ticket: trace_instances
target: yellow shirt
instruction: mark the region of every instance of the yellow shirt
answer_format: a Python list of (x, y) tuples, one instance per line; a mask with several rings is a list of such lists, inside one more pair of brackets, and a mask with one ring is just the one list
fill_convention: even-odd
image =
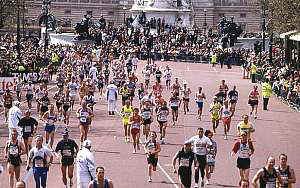
[(267, 98), (271, 96), (272, 92), (272, 88), (270, 84), (265, 82), (266, 83), (262, 83), (262, 96)]
[(126, 105), (124, 106), (123, 106), (121, 111), (123, 115), (123, 119), (126, 120), (124, 119), (128, 120), (131, 115), (132, 115), (133, 111), (132, 107), (130, 105), (128, 109)]
[(217, 59), (217, 55), (215, 54), (213, 54), (211, 58), (211, 62), (212, 64), (216, 63)]
[(254, 129), (251, 123), (249, 121), (247, 124), (243, 121), (242, 121), (237, 125), (238, 135), (240, 135), (240, 133), (244, 131), (244, 132), (248, 132), (247, 133), (248, 138), (250, 138), (251, 131), (252, 132), (254, 132)]
[(252, 62), (251, 69), (251, 74), (256, 74), (257, 70), (257, 68), (255, 64), (253, 63)]
[(220, 116), (219, 115), (219, 113), (221, 106), (219, 103), (212, 103), (210, 106), (211, 116), (216, 117)]

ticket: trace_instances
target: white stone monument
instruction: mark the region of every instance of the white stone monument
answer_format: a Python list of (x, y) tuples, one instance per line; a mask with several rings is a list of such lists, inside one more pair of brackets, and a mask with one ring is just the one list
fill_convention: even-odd
[(164, 18), (165, 24), (174, 25), (178, 25), (186, 27), (190, 27), (192, 23), (191, 24), (191, 19), (192, 9), (191, 4), (187, 2), (189, 0), (180, 0), (182, 6), (178, 6), (178, 1), (176, 0), (134, 0), (134, 4), (130, 10), (134, 18), (138, 17), (138, 15), (145, 13), (147, 20), (149, 20), (154, 17), (155, 17), (156, 21), (159, 17), (162, 21)]

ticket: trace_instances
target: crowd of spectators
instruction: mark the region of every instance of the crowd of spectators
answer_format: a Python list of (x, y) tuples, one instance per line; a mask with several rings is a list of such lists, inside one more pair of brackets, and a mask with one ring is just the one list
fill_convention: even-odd
[(261, 78), (270, 78), (274, 91), (277, 96), (288, 102), (293, 106), (299, 108), (300, 104), (299, 91), (300, 93), (299, 80), (299, 65), (292, 62), (286, 63), (283, 56), (284, 52), (279, 46), (275, 46), (273, 52), (273, 62), (269, 63), (268, 58), (269, 56), (267, 52), (255, 56), (253, 49), (235, 48), (229, 48), (223, 49), (218, 34), (210, 33), (203, 35), (200, 31), (196, 30), (190, 32), (185, 28), (173, 26), (167, 29), (162, 29), (160, 33), (151, 34), (150, 30), (140, 29), (135, 29), (124, 27), (114, 27), (108, 25), (100, 30), (90, 31), (92, 35), (98, 35), (98, 40), (93, 43), (78, 44), (73, 46), (53, 45), (49, 45), (47, 53), (44, 53), (44, 47), (33, 40), (22, 40), (20, 49), (21, 53), (20, 57), (21, 61), (18, 60), (16, 46), (16, 36), (8, 34), (0, 35), (1, 48), (5, 48), (7, 50), (1, 50), (0, 67), (0, 72), (1, 76), (6, 76), (13, 72), (39, 72), (42, 66), (49, 65), (47, 69), (53, 73), (55, 71), (55, 67), (61, 63), (67, 53), (76, 53), (79, 57), (84, 54), (97, 50), (101, 51), (100, 57), (100, 61), (107, 59), (118, 59), (121, 55), (126, 57), (130, 54), (136, 54), (139, 59), (144, 60), (150, 58), (156, 61), (180, 61), (203, 62), (210, 63), (212, 56), (216, 56), (217, 62), (221, 64), (227, 64), (229, 69), (231, 65), (243, 65), (251, 63), (257, 64), (258, 68), (258, 73)]

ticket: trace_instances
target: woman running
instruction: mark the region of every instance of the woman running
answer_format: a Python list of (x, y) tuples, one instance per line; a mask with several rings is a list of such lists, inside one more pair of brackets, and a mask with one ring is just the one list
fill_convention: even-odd
[(128, 99), (126, 102), (125, 100), (125, 104), (122, 108), (120, 113), (123, 119), (123, 123), (125, 136), (125, 142), (130, 142), (130, 130), (129, 117), (132, 115), (133, 111), (132, 106), (131, 108), (130, 102)]
[(161, 144), (165, 144), (165, 140), (167, 124), (167, 121), (169, 113), (169, 108), (167, 107), (167, 103), (168, 102), (164, 101), (161, 107), (158, 108), (157, 115), (157, 120), (159, 124), (160, 134), (160, 138)]
[(140, 150), (139, 142), (140, 136), (140, 130), (142, 118), (139, 114), (139, 109), (134, 107), (133, 114), (129, 119), (129, 123), (131, 126), (131, 133), (133, 140), (133, 149), (134, 147), (133, 153), (136, 153), (136, 150)]
[[(49, 105), (49, 110), (45, 112), (42, 118), (45, 122), (46, 123), (45, 128), (45, 133), (46, 143), (48, 146), (48, 142), (51, 149), (53, 148), (54, 138), (55, 128), (55, 124), (54, 124), (57, 120), (57, 115), (55, 111), (54, 105), (52, 104)], [(50, 139), (50, 144), (49, 141), (49, 137)]]
[(82, 102), (81, 106), (77, 111), (77, 117), (79, 120), (80, 138), (81, 146), (82, 146), (83, 141), (87, 139), (87, 135), (89, 130), (89, 126), (91, 125), (91, 121), (93, 116), (93, 113), (91, 109), (86, 106), (88, 105), (84, 102)]
[(214, 133), (209, 130), (208, 129), (205, 133), (205, 136), (209, 138), (212, 144), (212, 145), (207, 146), (207, 159), (206, 174), (207, 180), (206, 184), (209, 185), (210, 183), (211, 175), (214, 171), (215, 167), (215, 162), (217, 151), (217, 144), (212, 138)]

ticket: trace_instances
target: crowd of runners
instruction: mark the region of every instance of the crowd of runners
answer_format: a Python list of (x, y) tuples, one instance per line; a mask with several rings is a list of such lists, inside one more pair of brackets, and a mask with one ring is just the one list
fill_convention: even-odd
[[(82, 53), (77, 53), (76, 48), (65, 47), (62, 63), (59, 67), (56, 75), (51, 74), (50, 68), (43, 68), (39, 84), (33, 77), (26, 81), (19, 79), (14, 90), (8, 87), (2, 95), (5, 121), (8, 126), (9, 136), (4, 148), (10, 188), (15, 187), (15, 181), (21, 181), (20, 169), (23, 158), (26, 162), (27, 176), (33, 175), (37, 188), (46, 187), (47, 181), (47, 174), (55, 158), (59, 159), (61, 164), (62, 184), (66, 187), (72, 187), (74, 170), (76, 169), (77, 188), (95, 188), (99, 187), (112, 188), (113, 182), (104, 176), (104, 168), (95, 164), (94, 155), (91, 149), (93, 144), (89, 138), (89, 134), (95, 117), (95, 106), (100, 101), (107, 101), (107, 116), (115, 116), (120, 118), (124, 131), (124, 143), (132, 145), (132, 154), (138, 153), (142, 149), (146, 154), (148, 177), (148, 182), (152, 182), (153, 173), (157, 170), (159, 154), (170, 137), (167, 130), (173, 126), (178, 126), (178, 121), (184, 117), (190, 110), (191, 105), (197, 105), (197, 114), (195, 118), (202, 122), (202, 111), (210, 111), (211, 130), (206, 130), (201, 127), (197, 128), (195, 135), (183, 143), (183, 148), (179, 148), (172, 161), (174, 173), (178, 173), (181, 188), (197, 187), (211, 184), (215, 168), (217, 154), (220, 149), (214, 138), (217, 132), (224, 132), (224, 143), (228, 138), (232, 122), (239, 98), (238, 85), (231, 85), (229, 80), (220, 80), (220, 84), (216, 87), (212, 100), (205, 95), (205, 87), (191, 88), (184, 78), (176, 77), (171, 67), (167, 66), (158, 67), (152, 58), (148, 58), (146, 63), (142, 63), (134, 52), (130, 53), (122, 53), (118, 59), (99, 48), (93, 48)], [(255, 127), (251, 121), (258, 118), (258, 107), (263, 97), (263, 109), (268, 111), (268, 102), (273, 90), (267, 78), (262, 85), (262, 92), (257, 91), (259, 86), (255, 85), (249, 91), (248, 99), (249, 111), (245, 111), (241, 122), (233, 126), (237, 126), (236, 142), (232, 147), (231, 156), (237, 154), (237, 167), (239, 171), (240, 181), (236, 183), (241, 187), (250, 187), (251, 183), (254, 187), (269, 188), (287, 188), (296, 182), (295, 172), (292, 167), (287, 164), (287, 154), (281, 154), (277, 157), (270, 156), (267, 160), (266, 165), (255, 174), (253, 180), (249, 179), (251, 163), (251, 157), (255, 151), (255, 145), (253, 140), (255, 133)], [(77, 118), (79, 138), (70, 138), (69, 133), (71, 125), (70, 118)], [(63, 131), (61, 140), (56, 133), (59, 124), (63, 124)], [(207, 101), (213, 101), (206, 110), (202, 108)], [(40, 126), (44, 127), (44, 135), (37, 133)], [(26, 177), (24, 182), (18, 182), (17, 187), (24, 187), (26, 183)], [(118, 110), (119, 98), (122, 108)], [(24, 100), (25, 109), (20, 107)], [(276, 157), (280, 163), (275, 166)], [(82, 45), (79, 50), (85, 49)], [(194, 173), (194, 182), (191, 180)]]

